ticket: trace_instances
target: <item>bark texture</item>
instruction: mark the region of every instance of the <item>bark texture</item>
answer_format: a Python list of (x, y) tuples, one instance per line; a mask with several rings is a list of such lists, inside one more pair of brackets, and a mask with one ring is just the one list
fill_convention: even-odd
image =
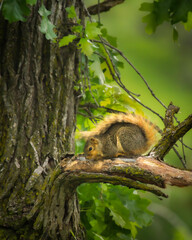
[[(82, 240), (83, 233), (79, 226), (79, 208), (73, 185), (69, 187), (65, 181), (56, 180), (55, 171), (47, 172), (50, 165), (55, 166), (63, 156), (74, 151), (75, 116), (77, 103), (76, 94), (73, 89), (78, 77), (78, 53), (76, 48), (72, 46), (60, 49), (57, 44), (51, 44), (39, 30), (40, 18), (38, 11), (42, 1), (38, 1), (31, 11), (31, 15), (25, 23), (18, 22), (10, 24), (0, 16), (0, 132), (0, 239), (74, 239), (73, 235)], [(81, 6), (80, 1), (64, 1), (48, 0), (43, 3), (52, 13), (49, 19), (57, 26), (60, 37), (69, 34), (72, 21), (67, 18), (65, 8), (74, 5), (78, 16), (81, 12)]]
[(122, 185), (137, 189), (148, 191), (162, 197), (167, 197), (167, 195), (160, 191), (160, 188), (164, 188), (169, 185), (180, 187), (192, 186), (192, 171), (179, 169), (168, 165), (167, 164), (152, 157), (146, 156), (139, 157), (136, 159), (116, 158), (113, 160), (109, 159), (97, 161), (86, 160), (83, 156), (79, 156), (74, 158), (72, 161), (66, 158), (61, 163), (61, 168), (63, 172), (68, 173), (68, 177), (69, 179), (73, 178), (73, 183), (78, 182), (78, 184), (86, 182), (102, 182), (111, 183), (115, 185)]

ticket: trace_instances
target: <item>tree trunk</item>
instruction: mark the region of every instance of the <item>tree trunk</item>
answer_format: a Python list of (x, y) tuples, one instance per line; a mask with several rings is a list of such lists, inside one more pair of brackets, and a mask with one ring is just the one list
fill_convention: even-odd
[[(84, 239), (84, 234), (80, 226), (79, 207), (75, 190), (75, 186), (70, 186), (65, 180), (55, 173), (55, 167), (63, 156), (74, 151), (74, 142), (75, 120), (77, 101), (74, 85), (78, 79), (78, 50), (73, 46), (61, 48), (47, 40), (39, 30), (40, 18), (38, 10), (42, 1), (38, 1), (37, 5), (32, 9), (31, 15), (25, 23), (18, 22), (10, 24), (0, 16), (0, 116), (0, 239), (75, 239)], [(68, 17), (64, 8), (74, 4), (78, 16), (82, 7), (79, 0), (65, 1), (48, 0), (43, 3), (51, 12), (50, 20), (57, 26), (60, 37), (69, 34), (71, 21)]]

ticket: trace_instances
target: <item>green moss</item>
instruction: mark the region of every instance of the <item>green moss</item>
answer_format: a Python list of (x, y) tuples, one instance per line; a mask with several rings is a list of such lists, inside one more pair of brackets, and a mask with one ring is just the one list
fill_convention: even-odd
[(152, 182), (156, 185), (162, 187), (164, 186), (164, 182), (161, 176), (159, 175), (154, 176), (150, 174), (150, 172), (145, 171), (147, 170), (140, 169), (136, 167), (129, 167), (121, 169), (123, 168), (121, 167), (116, 166), (112, 168), (112, 170), (120, 172), (129, 176), (133, 178), (138, 179), (140, 178), (147, 183), (151, 183)]
[(59, 176), (61, 172), (61, 169), (59, 167), (59, 166), (54, 169), (54, 170), (51, 174), (50, 182), (52, 185), (53, 181), (58, 177), (56, 176)]
[(35, 240), (40, 238), (40, 234), (36, 231), (34, 231), (33, 227), (30, 223), (29, 225), (25, 225), (21, 228), (19, 228), (16, 232), (17, 235), (19, 240)]
[(43, 225), (43, 221), (44, 215), (42, 210), (39, 215), (38, 215), (34, 224), (34, 229), (41, 229), (41, 228)]
[(5, 111), (4, 105), (2, 101), (0, 99), (0, 123), (1, 121), (0, 128), (0, 133), (1, 131), (0, 140), (0, 162), (3, 162), (4, 160), (3, 156), (6, 144), (7, 137), (8, 133), (8, 130), (9, 126), (8, 125), (9, 123), (7, 115)]
[(12, 240), (17, 240), (18, 238), (15, 233), (16, 232), (10, 229), (6, 229), (1, 227), (0, 230), (0, 239), (3, 240), (11, 239)]
[[(167, 197), (167, 195), (162, 192), (157, 188), (152, 186), (145, 183), (140, 182), (126, 177), (118, 176), (114, 176), (114, 177), (106, 175), (104, 176), (99, 175), (101, 174), (95, 174), (97, 173), (91, 174), (82, 173), (80, 174), (71, 176), (71, 182), (73, 182), (73, 186), (72, 184), (71, 189), (74, 187), (79, 185), (82, 183), (87, 182), (93, 183), (98, 182), (111, 183), (109, 184), (118, 185), (127, 186), (127, 187), (136, 189), (141, 190), (148, 191), (158, 196)], [(139, 174), (142, 174), (140, 173), (142, 172), (138, 171)], [(157, 178), (158, 180), (160, 179), (158, 178)], [(138, 175), (137, 178), (138, 180)]]

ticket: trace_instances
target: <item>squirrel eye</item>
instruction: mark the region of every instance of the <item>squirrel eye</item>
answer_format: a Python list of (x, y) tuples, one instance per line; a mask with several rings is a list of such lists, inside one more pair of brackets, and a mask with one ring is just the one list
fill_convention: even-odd
[(92, 147), (89, 147), (89, 151), (93, 150), (92, 149)]

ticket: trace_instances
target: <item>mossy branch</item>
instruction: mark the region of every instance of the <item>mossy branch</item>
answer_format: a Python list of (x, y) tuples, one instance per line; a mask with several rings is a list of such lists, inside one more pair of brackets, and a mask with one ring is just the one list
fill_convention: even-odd
[[(168, 197), (165, 193), (160, 190), (163, 189), (168, 185), (172, 185), (180, 187), (188, 186), (192, 186), (192, 172), (190, 171), (178, 169), (170, 166), (151, 157), (141, 157), (134, 159), (117, 158), (113, 160), (109, 159), (98, 161), (94, 161), (86, 160), (83, 156), (69, 156), (62, 160), (59, 166), (47, 175), (42, 190), (39, 194), (35, 203), (31, 210), (26, 217), (28, 221), (34, 221), (34, 229), (41, 232), (43, 227), (42, 236), (48, 234), (56, 238), (58, 231), (62, 234), (64, 230), (63, 226), (67, 225), (74, 211), (72, 206), (77, 205), (77, 200), (76, 189), (80, 184), (85, 183), (101, 182), (125, 186), (132, 188), (150, 192), (160, 197)], [(67, 218), (65, 217), (66, 213), (70, 214)], [(68, 239), (66, 234), (64, 239)], [(47, 229), (49, 229), (49, 233), (47, 233)], [(78, 218), (77, 213), (75, 218)], [(76, 229), (77, 225), (73, 228)]]
[(89, 161), (82, 157), (77, 157), (72, 160), (66, 159), (61, 162), (61, 167), (63, 172), (68, 172), (68, 175), (73, 183), (80, 184), (86, 182), (101, 182), (110, 183), (115, 185), (119, 184), (120, 185), (127, 186), (131, 188), (139, 189), (151, 192), (158, 196), (167, 197), (165, 193), (161, 192), (159, 188), (165, 188), (166, 184), (170, 185), (179, 186), (179, 187), (192, 185), (192, 172), (175, 168), (168, 165), (153, 158), (149, 157), (140, 157), (136, 159), (122, 159), (118, 158), (114, 160), (109, 159), (100, 161)]
[(163, 136), (158, 143), (154, 148), (152, 152), (151, 151), (151, 156), (155, 158), (156, 159), (163, 159), (166, 154), (168, 153), (175, 143), (189, 131), (192, 127), (192, 114), (191, 114), (182, 122), (175, 127), (173, 125), (169, 125), (170, 127), (171, 128), (166, 128), (166, 130), (163, 135)]

